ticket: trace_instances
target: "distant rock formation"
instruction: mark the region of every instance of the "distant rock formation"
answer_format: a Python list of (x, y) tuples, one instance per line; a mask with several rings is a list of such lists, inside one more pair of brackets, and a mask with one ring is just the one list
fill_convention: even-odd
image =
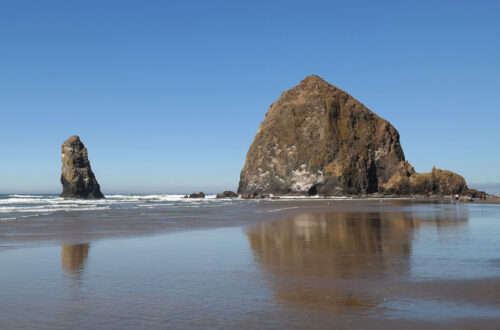
[(390, 123), (369, 110), (361, 103), (345, 92), (329, 84), (319, 77), (314, 75), (306, 78), (297, 86), (283, 93), (277, 101), (272, 104), (249, 149), (244, 167), (241, 172), (238, 193), (243, 194), (301, 194), (334, 196), (368, 194), (374, 193), (404, 195), (409, 194), (439, 194), (460, 193), (467, 190), (466, 182), (461, 176), (449, 171), (435, 170), (431, 173), (417, 174), (406, 160), (399, 139), (399, 133)]
[(202, 192), (198, 192), (200, 193), (193, 193), (188, 196), (188, 198), (205, 198), (205, 194)]
[(216, 197), (217, 199), (226, 198), (235, 198), (239, 195), (232, 191), (225, 191), (220, 194), (217, 194)]
[(75, 135), (67, 139), (61, 146), (62, 168), (61, 182), (63, 186), (63, 190), (60, 196), (65, 197), (91, 199), (105, 198), (104, 197), (100, 190), (100, 187), (92, 171), (88, 158), (87, 149), (81, 141), (79, 137)]

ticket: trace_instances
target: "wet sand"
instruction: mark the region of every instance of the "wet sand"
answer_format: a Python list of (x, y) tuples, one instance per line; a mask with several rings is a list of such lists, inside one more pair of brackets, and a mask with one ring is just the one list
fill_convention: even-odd
[(500, 198), (496, 197), (492, 198), (489, 198), (485, 200), (474, 200), (473, 203), (480, 204), (500, 204)]
[[(500, 207), (470, 204), (444, 204), (403, 200), (373, 201), (304, 201), (254, 204), (249, 207), (208, 213), (202, 226), (203, 214), (193, 211), (175, 223), (170, 216), (150, 215), (139, 221), (137, 216), (101, 215), (102, 224), (83, 212), (65, 220), (44, 219), (38, 226), (29, 223), (1, 225), (0, 276), (0, 326), (7, 328), (105, 328), (116, 329), (143, 328), (245, 328), (298, 328), (421, 329), (425, 328), (484, 329), (499, 329), (500, 322)], [(126, 223), (118, 225), (120, 216)]]
[(326, 212), (330, 211), (341, 212), (351, 212), (357, 210), (386, 212), (400, 208), (417, 207), (424, 204), (441, 203), (437, 200), (419, 199), (408, 200), (402, 199), (380, 199), (358, 200), (298, 199), (296, 200), (253, 200), (218, 206), (206, 205), (201, 205), (195, 208), (173, 208), (163, 209), (153, 207), (136, 209), (131, 208), (89, 211), (58, 212), (48, 215), (42, 215), (35, 218), (23, 218), (0, 221), (0, 250), (4, 249), (31, 246), (42, 246), (48, 244), (74, 244), (94, 241), (100, 239), (123, 237), (131, 237), (162, 234), (179, 231), (240, 226), (246, 226), (260, 222), (277, 220), (302, 213)]

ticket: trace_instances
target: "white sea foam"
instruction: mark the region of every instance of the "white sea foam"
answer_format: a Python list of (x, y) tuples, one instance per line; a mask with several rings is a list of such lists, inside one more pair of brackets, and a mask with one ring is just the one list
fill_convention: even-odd
[(266, 211), (270, 213), (278, 212), (286, 210), (300, 208), (298, 207), (290, 207), (286, 208), (281, 208), (270, 210)]
[(0, 207), (0, 213), (28, 213), (39, 212), (50, 213), (58, 211), (65, 211), (80, 210), (78, 211), (87, 210), (97, 210), (110, 209), (110, 206), (98, 207), (96, 206), (80, 207), (76, 205), (68, 205), (70, 206), (52, 207), (43, 206), (23, 207)]
[(36, 204), (42, 202), (44, 201), (42, 199), (34, 198), (33, 199), (27, 198), (9, 198), (7, 199), (0, 199), (0, 204)]
[(205, 200), (216, 199), (216, 194), (208, 195), (204, 198), (185, 198), (186, 195), (181, 195), (159, 194), (157, 195), (106, 195), (106, 200), (118, 201), (122, 202), (127, 201), (137, 202), (142, 201), (182, 201), (186, 202), (196, 200)]
[(75, 211), (100, 210), (112, 208), (129, 207), (167, 207), (177, 205), (198, 206), (204, 204), (220, 203), (224, 199), (216, 199), (216, 195), (207, 195), (206, 198), (184, 198), (186, 195), (169, 195), (165, 194), (137, 195), (125, 195), (121, 194), (111, 195), (107, 195), (105, 199), (93, 199), (89, 200), (81, 199), (62, 198), (58, 196), (28, 195), (23, 195), (14, 194), (8, 195), (0, 196), (0, 214), (4, 214), (3, 219), (19, 218), (18, 214), (22, 214), (41, 213), (45, 214), (60, 211)]
[(280, 196), (280, 200), (292, 200), (301, 199), (305, 200), (316, 199), (322, 199), (335, 200), (339, 200), (352, 199), (351, 197), (343, 196), (328, 196), (328, 197), (316, 195), (314, 196)]
[[(11, 195), (0, 195), (0, 220), (7, 220), (18, 219), (24, 217), (33, 217), (51, 214), (58, 212), (83, 211), (91, 211), (111, 209), (130, 208), (142, 208), (146, 209), (157, 208), (185, 207), (187, 208), (214, 207), (218, 206), (225, 207), (240, 203), (253, 203), (282, 201), (302, 199), (317, 199), (322, 198), (317, 196), (312, 197), (304, 196), (283, 196), (279, 199), (275, 200), (268, 199), (264, 200), (243, 200), (240, 198), (229, 198), (217, 199), (215, 194), (206, 195), (206, 198), (185, 198), (185, 195), (175, 194), (128, 195), (122, 194), (106, 195), (106, 199), (89, 199), (91, 200), (80, 199), (62, 198), (55, 195), (29, 195), (13, 194)], [(345, 199), (348, 197), (334, 197), (329, 199)], [(282, 209), (277, 209), (276, 211), (272, 210), (269, 212), (277, 212)]]

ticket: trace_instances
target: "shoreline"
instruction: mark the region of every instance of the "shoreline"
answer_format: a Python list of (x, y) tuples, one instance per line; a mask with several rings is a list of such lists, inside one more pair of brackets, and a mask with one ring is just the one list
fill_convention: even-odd
[(110, 238), (154, 236), (176, 232), (232, 227), (245, 227), (256, 223), (280, 220), (306, 213), (327, 212), (386, 212), (397, 211), (400, 206), (424, 204), (473, 204), (500, 205), (500, 198), (492, 198), (487, 200), (457, 201), (435, 196), (431, 197), (416, 196), (408, 197), (390, 197), (328, 198), (316, 197), (308, 198), (287, 196), (290, 198), (274, 199), (253, 199), (249, 200), (233, 199), (225, 199), (229, 201), (238, 201), (238, 204), (214, 207), (207, 203), (205, 209), (190, 208), (173, 212), (166, 209), (154, 209), (154, 203), (151, 209), (112, 208), (95, 210), (59, 210), (47, 215), (1, 219), (0, 224), (0, 251), (8, 249), (36, 246), (85, 243)]
[(467, 203), (484, 204), (489, 204), (496, 205), (500, 204), (500, 197), (494, 197), (484, 200), (476, 200), (465, 202)]
[(305, 213), (328, 212), (384, 212), (397, 211), (402, 207), (427, 203), (450, 204), (447, 200), (425, 199), (391, 198), (353, 199), (321, 199), (317, 198), (305, 199), (300, 198), (294, 199), (245, 201), (236, 205), (214, 206), (209, 205), (205, 207), (191, 208), (182, 210), (160, 209), (153, 208), (149, 209), (116, 209), (57, 211), (52, 214), (26, 218), (13, 219), (0, 221), (0, 250), (33, 246), (38, 246), (85, 243), (108, 238), (153, 236), (175, 232), (231, 227), (243, 227), (257, 223), (275, 221)]

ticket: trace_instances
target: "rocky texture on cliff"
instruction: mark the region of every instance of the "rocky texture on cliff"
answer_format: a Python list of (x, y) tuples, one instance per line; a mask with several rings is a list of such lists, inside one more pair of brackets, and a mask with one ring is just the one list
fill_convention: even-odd
[(63, 190), (60, 196), (63, 197), (80, 198), (95, 199), (104, 197), (100, 190), (100, 187), (92, 171), (88, 158), (87, 149), (81, 141), (79, 137), (75, 135), (69, 138), (63, 143), (61, 147), (62, 169), (61, 182), (63, 186)]
[(416, 174), (413, 168), (406, 160), (399, 139), (399, 133), (390, 123), (372, 112), (350, 95), (314, 75), (306, 78), (297, 86), (283, 93), (277, 101), (272, 104), (249, 149), (244, 167), (241, 172), (238, 193), (243, 194), (316, 194), (334, 196), (378, 193), (402, 195), (411, 194), (438, 194), (459, 193), (467, 189), (464, 178), (450, 171), (434, 170), (428, 174)]
[(407, 164), (406, 169), (401, 169), (394, 174), (389, 181), (380, 185), (380, 191), (387, 194), (408, 195), (425, 195), (430, 194), (445, 195), (467, 193), (468, 189), (464, 178), (461, 176), (451, 171), (438, 169), (434, 167), (430, 173), (416, 173), (411, 165)]

